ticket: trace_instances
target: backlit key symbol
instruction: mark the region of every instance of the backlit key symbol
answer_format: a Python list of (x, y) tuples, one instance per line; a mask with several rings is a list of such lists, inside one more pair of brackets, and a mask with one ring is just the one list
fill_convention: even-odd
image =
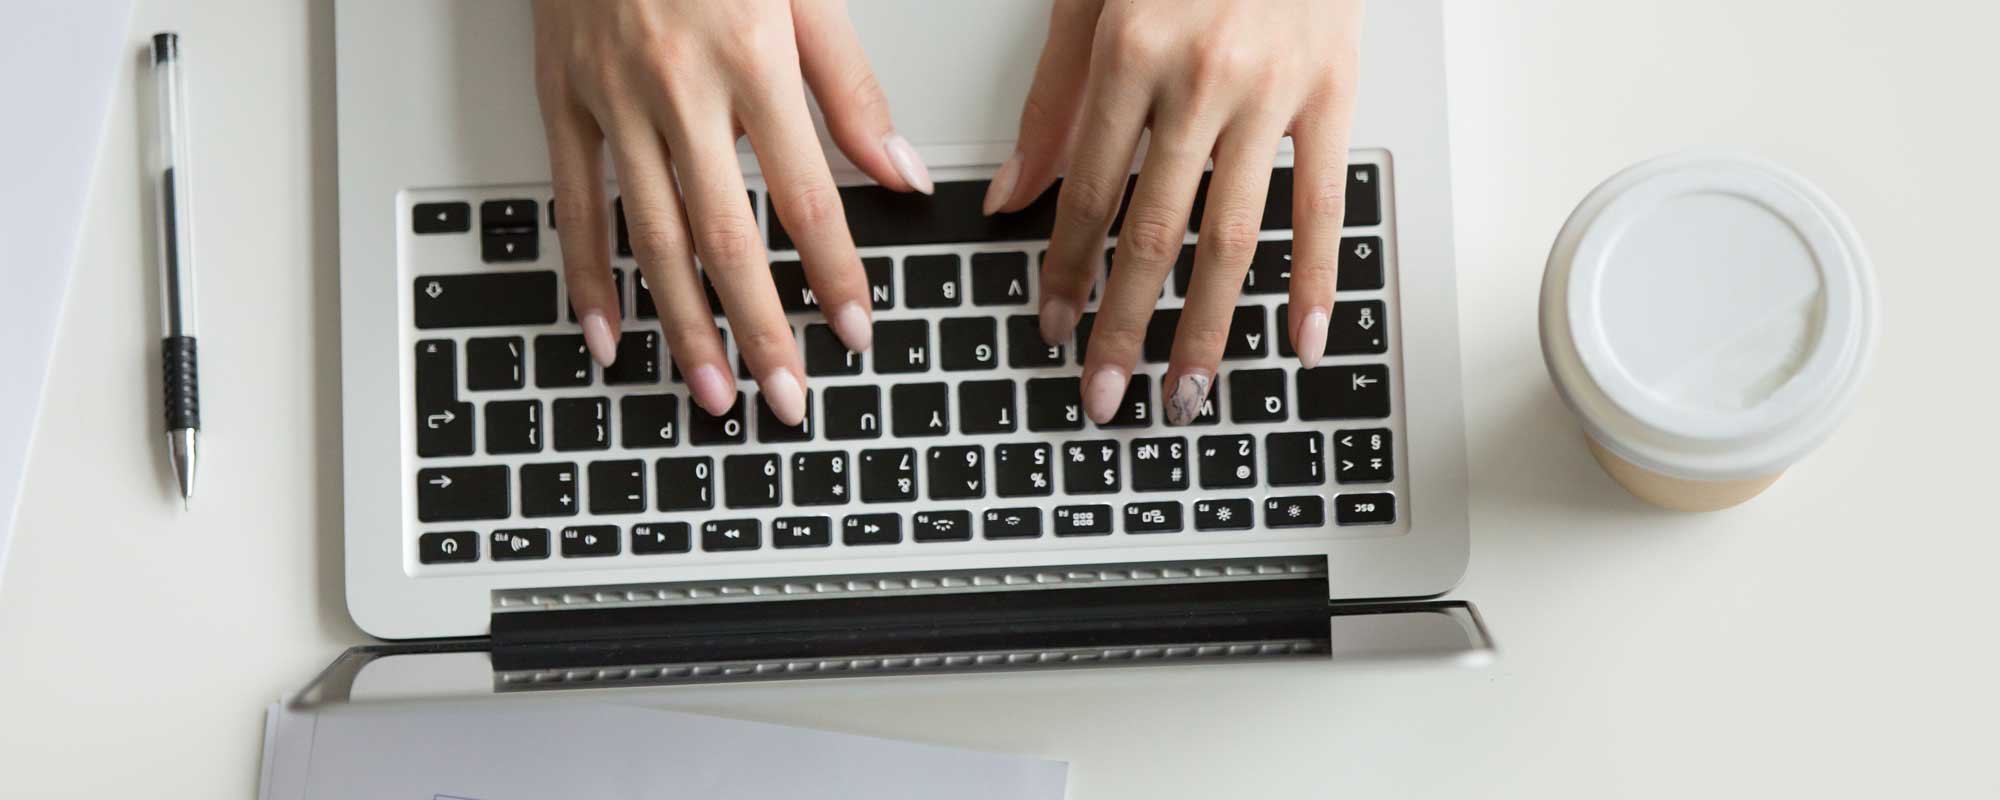
[(1370, 173), (1365, 170), (1356, 170), (1355, 177), (1355, 181), (1362, 183), (1369, 183), (1371, 180)]
[(1352, 388), (1357, 391), (1374, 384), (1379, 380), (1367, 376), (1358, 374), (1353, 376), (1352, 381)]
[(1374, 251), (1369, 243), (1364, 241), (1358, 244), (1354, 251), (1356, 257), (1364, 260), (1370, 258)]
[[(440, 283), (436, 281), (430, 281), (424, 290), (426, 295), (433, 299), (437, 298), (443, 293), (443, 289)], [(434, 347), (432, 352), (435, 352)]]

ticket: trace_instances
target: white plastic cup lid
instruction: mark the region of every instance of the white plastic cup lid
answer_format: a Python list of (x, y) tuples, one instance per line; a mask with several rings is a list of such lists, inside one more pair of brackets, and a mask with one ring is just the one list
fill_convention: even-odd
[(1590, 194), (1568, 220), (1551, 252), (1541, 295), (1541, 325), (1544, 356), (1558, 390), (1599, 444), (1637, 466), (1672, 477), (1696, 480), (1734, 480), (1775, 475), (1804, 457), (1834, 430), (1850, 405), (1872, 352), (1876, 323), (1875, 289), (1870, 261), (1849, 220), (1822, 192), (1795, 174), (1753, 156), (1695, 153), (1655, 159), (1619, 173)]

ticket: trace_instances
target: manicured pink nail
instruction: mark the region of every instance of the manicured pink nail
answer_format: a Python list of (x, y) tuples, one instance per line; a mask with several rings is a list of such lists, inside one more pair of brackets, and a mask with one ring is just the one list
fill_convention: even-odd
[(769, 372), (759, 384), (765, 402), (779, 421), (791, 426), (797, 426), (804, 420), (806, 412), (805, 392), (799, 380), (789, 369), (779, 368)]
[(613, 329), (607, 317), (600, 312), (594, 310), (582, 313), (581, 324), (586, 346), (595, 362), (602, 368), (607, 368), (612, 365), (616, 357), (618, 335)]
[(1129, 381), (1127, 373), (1115, 367), (1102, 367), (1092, 372), (1085, 383), (1082, 398), (1086, 415), (1094, 422), (1101, 424), (1108, 422), (1115, 416), (1122, 401)]
[(991, 216), (1001, 210), (1012, 196), (1019, 179), (1023, 164), (1023, 155), (1017, 151), (997, 171), (991, 182), (983, 203), (983, 215)]
[(926, 195), (934, 193), (934, 185), (927, 168), (914, 148), (901, 134), (892, 134), (884, 139), (884, 149), (892, 164), (900, 176), (915, 190)]
[(693, 400), (711, 415), (719, 417), (728, 413), (738, 399), (727, 373), (712, 365), (702, 365), (691, 370), (686, 376)]
[(1039, 312), (1040, 330), (1044, 343), (1055, 347), (1065, 342), (1074, 330), (1080, 318), (1080, 313), (1077, 307), (1065, 298), (1051, 297), (1044, 300)]
[(830, 315), (830, 324), (835, 334), (850, 351), (858, 353), (867, 351), (872, 344), (872, 324), (869, 312), (858, 303), (849, 302)]
[(1324, 354), (1329, 320), (1327, 312), (1322, 308), (1315, 307), (1302, 320), (1294, 336), (1295, 348), (1302, 366), (1308, 369), (1316, 367)]

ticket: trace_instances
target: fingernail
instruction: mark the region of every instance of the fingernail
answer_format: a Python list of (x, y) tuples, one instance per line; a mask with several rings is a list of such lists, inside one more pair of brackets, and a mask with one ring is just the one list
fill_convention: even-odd
[(737, 396), (726, 373), (712, 365), (702, 365), (687, 373), (687, 380), (693, 400), (712, 416), (720, 417), (727, 414), (736, 402)]
[(1016, 151), (996, 173), (991, 182), (983, 203), (983, 214), (989, 216), (998, 212), (1012, 196), (1019, 178), (1023, 164), (1023, 155)]
[(600, 367), (607, 368), (611, 366), (616, 358), (617, 342), (617, 334), (604, 314), (597, 311), (588, 311), (581, 316), (581, 324), (586, 346), (595, 361)]
[(1044, 300), (1039, 312), (1040, 329), (1044, 342), (1052, 347), (1062, 344), (1074, 330), (1080, 317), (1080, 313), (1077, 307), (1066, 299), (1057, 297)]
[(858, 353), (868, 350), (872, 343), (872, 324), (869, 313), (858, 303), (851, 302), (841, 307), (831, 315), (830, 322), (836, 335), (850, 351)]
[(1300, 324), (1299, 329), (1294, 336), (1295, 348), (1302, 366), (1308, 369), (1316, 367), (1324, 354), (1329, 318), (1327, 312), (1322, 308), (1315, 308), (1310, 311)]
[(1184, 374), (1173, 384), (1170, 395), (1166, 398), (1166, 417), (1169, 425), (1180, 426), (1189, 424), (1199, 417), (1213, 380), (1212, 375), (1205, 371), (1195, 370)]
[(893, 133), (884, 139), (884, 148), (892, 164), (902, 178), (914, 189), (926, 195), (933, 194), (934, 186), (927, 168), (912, 145), (902, 135)]
[(797, 426), (805, 419), (806, 403), (803, 387), (797, 378), (789, 369), (779, 368), (768, 373), (760, 383), (764, 401), (780, 421), (791, 426)]
[(1101, 424), (1107, 422), (1115, 416), (1123, 399), (1129, 379), (1128, 375), (1122, 370), (1114, 367), (1102, 367), (1093, 372), (1085, 383), (1083, 399), (1085, 414), (1094, 422)]

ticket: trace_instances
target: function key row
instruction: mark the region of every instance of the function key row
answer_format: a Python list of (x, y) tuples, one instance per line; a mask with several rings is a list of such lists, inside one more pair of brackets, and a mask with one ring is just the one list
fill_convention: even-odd
[[(1043, 509), (1032, 507), (917, 512), (906, 516), (899, 513), (846, 514), (837, 525), (831, 516), (790, 516), (770, 521), (770, 546), (779, 549), (830, 547), (837, 532), (843, 546), (860, 547), (898, 544), (907, 540), (921, 543), (973, 541), (976, 527), (986, 540), (1036, 539), (1050, 533), (1058, 537), (1111, 536), (1115, 524), (1131, 535), (1169, 534), (1187, 530), (1218, 531), (1253, 529), (1258, 506), (1247, 498), (1194, 500), (1191, 515), (1181, 501), (1132, 502), (1117, 510), (1110, 504), (1065, 505), (1054, 508), (1045, 532)], [(702, 552), (754, 551), (764, 546), (762, 521), (744, 518), (701, 522), (653, 522), (628, 526), (588, 525), (565, 527), (552, 536), (550, 528), (498, 528), (483, 537), (491, 561), (546, 560), (557, 550), (565, 559), (621, 555), (621, 538), (634, 556), (692, 553), (698, 538)], [(1264, 528), (1278, 530), (1327, 527), (1326, 500), (1318, 494), (1268, 497), (1260, 504)], [(1393, 524), (1396, 520), (1395, 496), (1385, 491), (1334, 496), (1333, 523), (1343, 527)], [(422, 533), (418, 541), (418, 559), (425, 564), (473, 563), (480, 559), (482, 536), (473, 530)]]

